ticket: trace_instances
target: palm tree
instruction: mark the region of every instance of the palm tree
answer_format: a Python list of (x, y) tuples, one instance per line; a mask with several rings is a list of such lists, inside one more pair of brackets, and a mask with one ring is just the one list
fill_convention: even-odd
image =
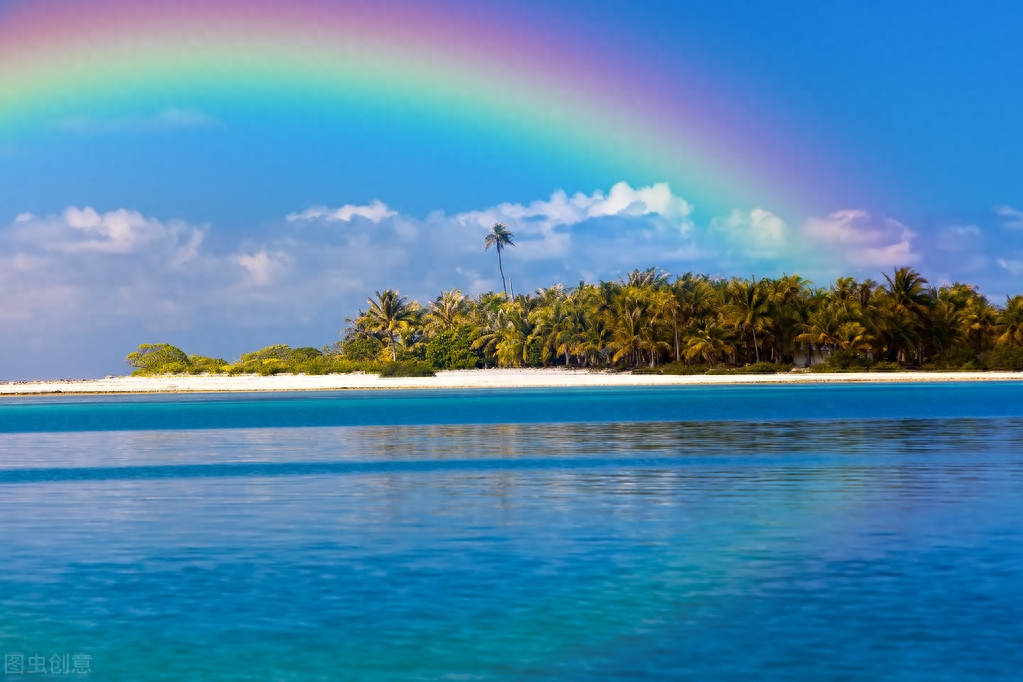
[(395, 337), (408, 334), (418, 320), (419, 314), (419, 305), (414, 302), (410, 303), (395, 290), (388, 289), (383, 292), (376, 291), (376, 300), (368, 298), (369, 309), (365, 313), (361, 312), (356, 322), (368, 331), (382, 334), (388, 338), (391, 350), (391, 359), (396, 361), (396, 348)]
[(426, 330), (429, 335), (434, 335), (454, 328), (464, 321), (468, 313), (469, 302), (459, 289), (442, 292), (429, 306), (429, 311), (426, 315)]
[(713, 368), (719, 358), (723, 355), (733, 353), (735, 349), (731, 341), (731, 328), (722, 325), (716, 320), (704, 320), (686, 340), (684, 355), (688, 361), (698, 358), (703, 359), (709, 367)]
[(752, 280), (745, 280), (731, 279), (726, 286), (728, 301), (726, 308), (729, 314), (729, 318), (736, 329), (750, 332), (754, 345), (756, 362), (760, 362), (760, 356), (758, 342), (756, 335), (757, 330), (763, 331), (771, 321), (770, 316), (770, 300), (765, 285)]
[(808, 366), (812, 363), (812, 353), (815, 348), (818, 352), (823, 362), (824, 356), (824, 349), (831, 351), (841, 342), (842, 336), (840, 332), (843, 323), (838, 305), (824, 305), (810, 312), (807, 317), (807, 321), (798, 325), (801, 333), (796, 336), (794, 340), (807, 344), (809, 349)]
[(907, 359), (910, 352), (915, 351), (918, 363), (922, 360), (922, 347), (921, 342), (931, 321), (930, 314), (935, 304), (934, 295), (927, 287), (928, 281), (912, 268), (904, 267), (895, 270), (892, 277), (884, 274), (889, 286), (886, 292), (889, 298), (887, 314), (897, 319), (888, 320), (895, 344), (889, 350)]
[(485, 252), (491, 247), (495, 245), (499, 261), (499, 269), (501, 274), (503, 291), (507, 296), (507, 288), (503, 271), (503, 267), (501, 257), (501, 253), (505, 246), (514, 246), (513, 240), (514, 236), (503, 223), (496, 223), (493, 227), (491, 232), (486, 235), (485, 240)]
[(1023, 346), (1023, 295), (1017, 295), (1008, 299), (1005, 307), (998, 315), (998, 325), (997, 329), (1000, 334), (997, 340), (998, 344)]
[(623, 280), (619, 277), (623, 286), (646, 287), (660, 288), (668, 284), (670, 273), (662, 269), (656, 267), (652, 267), (645, 270), (636, 269), (628, 273), (627, 279)]

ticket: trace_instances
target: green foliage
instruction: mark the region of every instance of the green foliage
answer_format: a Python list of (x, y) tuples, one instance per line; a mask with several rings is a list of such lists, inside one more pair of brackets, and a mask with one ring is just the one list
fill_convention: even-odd
[(228, 364), (225, 360), (218, 358), (213, 358), (191, 354), (188, 358), (189, 364), (188, 373), (193, 374), (217, 374), (224, 373)]
[(438, 369), (471, 369), (483, 367), (485, 360), (482, 350), (472, 348), (473, 338), (473, 328), (469, 325), (462, 325), (437, 334), (424, 344), (424, 358), (429, 364)]
[(396, 361), (384, 364), (379, 371), (379, 376), (385, 378), (414, 377), (431, 377), (435, 376), (435, 372), (433, 368), (425, 362), (419, 361)]
[(787, 364), (783, 364), (763, 361), (758, 363), (754, 363), (743, 367), (737, 368), (735, 373), (740, 374), (765, 374), (788, 373), (793, 369), (793, 365)]
[(869, 367), (870, 361), (864, 353), (851, 349), (840, 349), (834, 351), (831, 356), (825, 364), (831, 369), (838, 370), (863, 371)]
[(883, 361), (872, 364), (869, 368), (869, 371), (874, 372), (893, 372), (902, 371), (903, 367), (896, 362)]
[(293, 374), (322, 375), (336, 373), (348, 373), (360, 371), (375, 371), (378, 366), (376, 362), (358, 361), (351, 360), (346, 356), (333, 353), (329, 354), (311, 347), (292, 349), (286, 345), (273, 345), (254, 352), (243, 354), (238, 362), (225, 368), (229, 374), (256, 374), (264, 376), (288, 373)]
[[(441, 293), (427, 308), (391, 289), (377, 293), (342, 332), (342, 341), (321, 350), (275, 345), (244, 355), (230, 366), (219, 359), (191, 356), (168, 344), (144, 344), (127, 359), (138, 374), (173, 372), (277, 375), (285, 372), (311, 374), (379, 370), (385, 362), (453, 369), (493, 366), (536, 367), (555, 365), (660, 374), (697, 374), (720, 367), (719, 374), (785, 373), (801, 352), (830, 359), (811, 368), (815, 372), (893, 371), (906, 366), (930, 369), (1023, 369), (1023, 294), (1007, 298), (1003, 307), (991, 303), (972, 286), (959, 283), (934, 288), (912, 268), (900, 268), (884, 276), (884, 282), (843, 277), (820, 289), (795, 274), (773, 279), (714, 278), (687, 273), (674, 279), (658, 267), (630, 272), (627, 279), (566, 286), (559, 284), (516, 296), (490, 292), (468, 297), (456, 290)], [(499, 264), (503, 247), (513, 245), (505, 226), (496, 226), (489, 245), (497, 247)], [(883, 361), (871, 368), (869, 358)]]
[(381, 345), (380, 341), (372, 337), (365, 336), (344, 341), (341, 345), (341, 354), (347, 360), (355, 362), (369, 362), (374, 361), (381, 351)]
[(140, 344), (137, 350), (128, 354), (125, 359), (129, 365), (135, 368), (132, 375), (141, 376), (186, 372), (189, 367), (189, 358), (181, 349), (166, 343)]
[(754, 363), (740, 367), (722, 367), (708, 370), (706, 374), (713, 375), (744, 375), (767, 374), (786, 373), (792, 371), (793, 365), (787, 365), (763, 361), (758, 363)]
[(1009, 371), (1023, 371), (1023, 347), (1019, 346), (1003, 344), (999, 344), (986, 353), (983, 359), (984, 368), (992, 370)]
[(631, 374), (644, 375), (701, 375), (708, 373), (708, 366), (702, 364), (692, 365), (682, 362), (673, 362), (653, 368), (639, 368), (632, 370)]
[(970, 348), (958, 347), (953, 347), (947, 349), (937, 356), (934, 361), (925, 366), (925, 369), (942, 370), (976, 370), (981, 368), (979, 364), (976, 352)]

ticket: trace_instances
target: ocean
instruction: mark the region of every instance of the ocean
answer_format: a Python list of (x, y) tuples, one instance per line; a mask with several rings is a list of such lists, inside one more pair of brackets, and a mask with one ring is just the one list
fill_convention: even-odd
[(705, 386), (610, 389), (346, 391), (317, 393), (0, 398), (0, 647), (4, 679), (179, 680), (604, 680), (1016, 680), (1023, 676), (1023, 382), (942, 384)]

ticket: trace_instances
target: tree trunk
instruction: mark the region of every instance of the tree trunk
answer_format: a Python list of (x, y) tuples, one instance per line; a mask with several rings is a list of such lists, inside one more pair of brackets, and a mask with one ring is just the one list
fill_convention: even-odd
[(677, 364), (680, 360), (680, 349), (678, 333), (677, 317), (675, 312), (673, 311), (672, 315), (673, 317), (674, 339), (675, 357), (675, 361)]
[(498, 244), (497, 253), (499, 261), (499, 270), (501, 275), (503, 291), (506, 296), (508, 292), (506, 283), (505, 278), (503, 272), (503, 268), (501, 256), (501, 248)]

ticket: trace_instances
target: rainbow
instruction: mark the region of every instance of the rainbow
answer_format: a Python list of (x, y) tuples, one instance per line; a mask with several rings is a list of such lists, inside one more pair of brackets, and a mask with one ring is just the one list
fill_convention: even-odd
[(748, 112), (748, 106), (716, 95), (698, 78), (657, 70), (656, 55), (628, 52), (622, 44), (591, 46), (547, 34), (518, 14), (513, 16), (491, 6), (351, 1), (237, 0), (179, 0), (163, 3), (128, 0), (21, 0), (0, 8), (0, 139), (44, 134), (44, 124), (66, 116), (128, 110), (148, 105), (186, 106), (198, 102), (241, 107), (299, 100), (342, 111), (369, 105), (455, 129), (465, 128), (501, 136), (522, 147), (566, 155), (614, 169), (621, 179), (668, 180), (676, 191), (697, 204), (747, 208), (758, 205), (783, 215), (806, 215), (819, 199), (808, 189), (819, 185), (811, 165), (794, 160), (781, 135), (728, 112)]

